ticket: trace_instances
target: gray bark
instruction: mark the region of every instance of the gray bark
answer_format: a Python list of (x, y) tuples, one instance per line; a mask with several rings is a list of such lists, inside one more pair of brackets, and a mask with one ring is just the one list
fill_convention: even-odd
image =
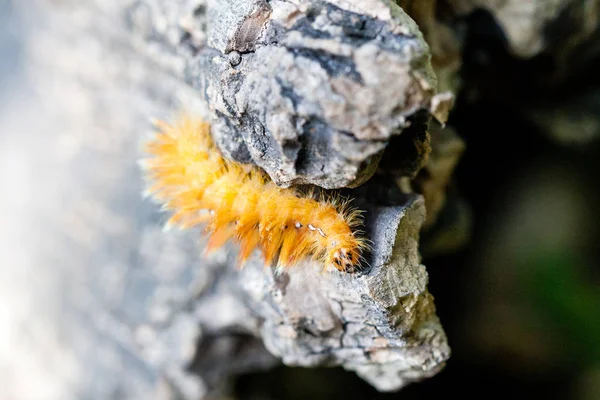
[[(264, 169), (278, 185), (313, 184), (326, 188), (336, 188), (359, 185), (372, 175), (389, 139), (410, 125), (409, 118), (418, 111), (429, 109), (436, 90), (436, 81), (429, 60), (429, 49), (415, 23), (397, 7), (390, 6), (386, 20), (345, 10), (329, 2), (240, 1), (217, 1), (208, 8), (208, 48), (201, 50), (197, 62), (193, 67), (193, 81), (206, 96), (213, 118), (216, 140), (227, 156), (243, 163), (253, 162)], [(407, 151), (397, 149), (400, 157)], [(409, 176), (417, 171), (404, 171)]]
[[(25, 150), (35, 173), (17, 167), (13, 181), (26, 181), (44, 196), (32, 195), (18, 185), (12, 193), (24, 193), (2, 224), (13, 231), (7, 243), (26, 256), (4, 260), (20, 268), (27, 293), (15, 292), (13, 301), (29, 304), (34, 326), (56, 341), (48, 349), (41, 340), (31, 342), (45, 365), (52, 365), (56, 398), (198, 398), (221, 390), (231, 375), (274, 365), (339, 366), (352, 370), (380, 390), (394, 390), (439, 372), (450, 353), (427, 286), (428, 275), (418, 253), (418, 235), (425, 218), (424, 200), (418, 195), (389, 196), (390, 186), (373, 183), (357, 192), (358, 204), (367, 210), (366, 231), (374, 245), (369, 267), (356, 274), (321, 273), (317, 265), (300, 265), (277, 277), (257, 256), (240, 272), (234, 266), (235, 247), (228, 247), (211, 259), (200, 256), (203, 244), (200, 231), (162, 232), (163, 217), (152, 203), (142, 199), (143, 179), (136, 163), (152, 117), (167, 119), (180, 109), (213, 119), (217, 138), (226, 156), (259, 164), (280, 184), (313, 182), (325, 187), (353, 186), (371, 174), (378, 154), (392, 135), (398, 135), (417, 111), (430, 112), (436, 84), (428, 63), (427, 48), (414, 23), (398, 7), (387, 1), (270, 2), (267, 8), (264, 2), (140, 1), (104, 1), (35, 4), (35, 8), (18, 3), (31, 29), (25, 34), (23, 72), (29, 86), (13, 101), (6, 131), (12, 148), (3, 155), (8, 162)], [(410, 168), (400, 174), (414, 175), (425, 155), (397, 147), (397, 158)], [(32, 221), (34, 236), (22, 229), (24, 216)], [(357, 36), (348, 21), (366, 29), (366, 37)], [(304, 159), (285, 151), (290, 141)], [(314, 135), (301, 135), (312, 123)], [(260, 124), (260, 139), (252, 136)], [(314, 22), (305, 16), (314, 9)], [(208, 30), (206, 13), (213, 16)]]

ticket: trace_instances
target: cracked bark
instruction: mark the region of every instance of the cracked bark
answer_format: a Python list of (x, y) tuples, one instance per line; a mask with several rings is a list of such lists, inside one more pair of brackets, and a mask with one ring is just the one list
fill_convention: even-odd
[(35, 26), (26, 45), (31, 75), (36, 77), (35, 94), (58, 122), (47, 137), (51, 146), (68, 143), (67, 152), (56, 152), (57, 186), (68, 189), (47, 192), (47, 201), (68, 211), (40, 215), (53, 250), (39, 250), (45, 264), (52, 260), (53, 279), (68, 286), (62, 297), (59, 335), (71, 343), (74, 364), (87, 366), (77, 370), (83, 396), (147, 397), (157, 395), (194, 399), (220, 392), (231, 375), (276, 365), (340, 366), (353, 371), (381, 391), (397, 390), (408, 383), (431, 376), (441, 369), (451, 353), (427, 288), (428, 275), (418, 252), (418, 235), (425, 218), (424, 201), (420, 195), (400, 193), (393, 180), (374, 179), (347, 194), (357, 198), (356, 205), (367, 211), (366, 230), (374, 245), (367, 268), (357, 274), (320, 273), (319, 266), (300, 265), (276, 277), (257, 255), (241, 272), (234, 268), (235, 247), (227, 247), (209, 260), (199, 255), (204, 245), (199, 231), (163, 233), (162, 218), (152, 205), (141, 198), (142, 180), (136, 162), (149, 117), (165, 118), (181, 109), (212, 119), (216, 139), (227, 157), (261, 166), (281, 185), (312, 183), (325, 188), (355, 187), (372, 176), (385, 148), (389, 146), (398, 163), (389, 169), (397, 176), (413, 177), (424, 163), (429, 147), (424, 128), (440, 102), (426, 44), (414, 21), (389, 1), (188, 1), (140, 0), (124, 4), (118, 0), (39, 5), (44, 23)]

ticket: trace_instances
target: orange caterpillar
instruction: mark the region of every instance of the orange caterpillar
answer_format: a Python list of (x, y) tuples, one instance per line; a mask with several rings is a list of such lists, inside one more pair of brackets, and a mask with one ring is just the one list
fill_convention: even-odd
[(361, 250), (367, 247), (364, 239), (357, 237), (353, 231), (361, 222), (360, 213), (348, 207), (348, 203), (334, 199), (317, 201), (310, 195), (302, 195), (294, 190), (277, 187), (262, 171), (255, 167), (246, 167), (224, 159), (212, 141), (209, 123), (183, 118), (173, 126), (160, 121), (155, 124), (160, 130), (146, 146), (146, 151), (154, 157), (144, 160), (147, 177), (152, 183), (147, 192), (173, 213), (166, 226), (177, 225), (185, 229), (205, 222), (210, 237), (207, 247), (207, 252), (217, 248), (232, 238), (241, 244), (239, 256), (240, 264), (244, 263), (255, 248), (261, 249), (268, 266), (275, 260), (279, 268), (286, 268), (307, 257), (342, 271), (350, 271), (358, 266)]

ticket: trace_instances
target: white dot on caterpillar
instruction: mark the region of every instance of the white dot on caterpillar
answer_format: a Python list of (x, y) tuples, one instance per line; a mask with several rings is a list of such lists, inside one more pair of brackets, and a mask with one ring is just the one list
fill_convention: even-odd
[(300, 228), (303, 226), (300, 222), (296, 222), (295, 225), (295, 227), (299, 229)]
[(315, 227), (311, 224), (308, 225), (309, 230), (313, 231), (317, 231), (322, 237), (326, 237), (325, 233), (323, 232), (321, 228), (319, 228)]

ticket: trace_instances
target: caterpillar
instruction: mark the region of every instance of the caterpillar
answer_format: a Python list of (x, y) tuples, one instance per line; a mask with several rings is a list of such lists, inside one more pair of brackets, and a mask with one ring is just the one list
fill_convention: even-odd
[(256, 248), (261, 250), (266, 264), (271, 265), (275, 262), (279, 270), (287, 268), (306, 258), (322, 263), (324, 269), (331, 266), (340, 271), (351, 272), (360, 266), (361, 252), (369, 246), (356, 229), (362, 224), (361, 213), (338, 196), (316, 199), (312, 193), (304, 194), (292, 188), (281, 188), (272, 182), (266, 173), (256, 167), (242, 165), (224, 158), (212, 140), (209, 123), (190, 117), (182, 117), (173, 125), (160, 121), (153, 121), (158, 130), (146, 145), (145, 150), (149, 157), (141, 161), (149, 183), (147, 194), (163, 205), (163, 209), (172, 213), (165, 226), (188, 228), (201, 224), (206, 224), (206, 232), (209, 237), (206, 250), (209, 252), (220, 247), (230, 240), (236, 240), (240, 246), (238, 259), (240, 268)]

